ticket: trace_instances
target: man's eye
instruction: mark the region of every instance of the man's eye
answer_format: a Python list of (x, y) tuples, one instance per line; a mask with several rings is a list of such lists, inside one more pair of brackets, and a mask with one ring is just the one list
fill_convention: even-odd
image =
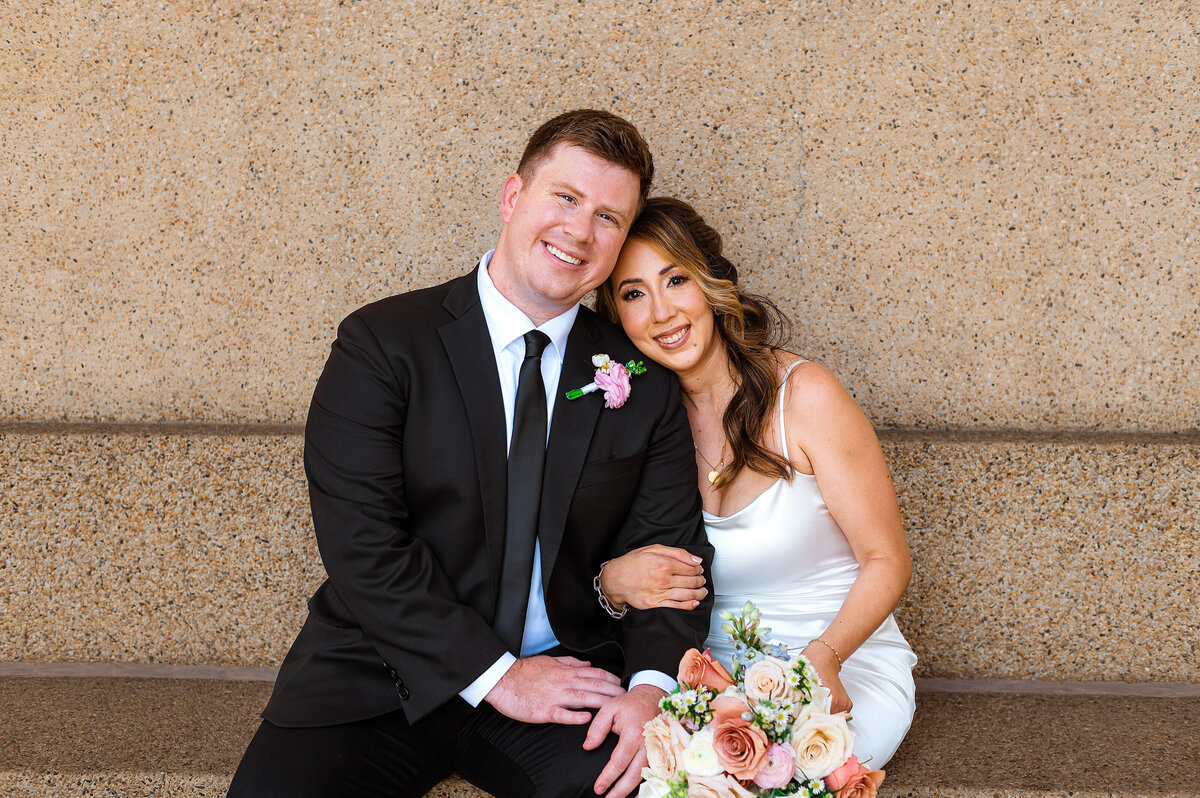
[(613, 223), (617, 223), (616, 222), (615, 218), (609, 214), (605, 213), (601, 213), (597, 215), (606, 221)]
[(564, 194), (559, 194), (559, 198), (565, 202), (574, 204), (575, 200), (573, 196)]

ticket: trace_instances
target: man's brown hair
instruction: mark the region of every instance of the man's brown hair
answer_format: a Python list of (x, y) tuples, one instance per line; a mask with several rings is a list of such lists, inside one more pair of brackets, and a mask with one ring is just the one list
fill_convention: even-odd
[(645, 203), (653, 177), (654, 168), (652, 156), (648, 146), (634, 125), (622, 118), (606, 111), (591, 109), (579, 109), (563, 113), (542, 124), (531, 136), (516, 170), (523, 180), (529, 180), (540, 164), (560, 144), (573, 145), (609, 162), (624, 168), (638, 177), (640, 185), (639, 209)]

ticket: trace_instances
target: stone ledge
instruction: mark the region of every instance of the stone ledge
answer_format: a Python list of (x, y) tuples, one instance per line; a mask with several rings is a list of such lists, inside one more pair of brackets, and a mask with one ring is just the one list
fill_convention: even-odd
[[(888, 769), (883, 798), (994, 798), (999, 795), (1026, 798), (1134, 798), (1197, 798), (1200, 787), (1173, 776), (1200, 759), (1200, 696), (1175, 698), (969, 693), (921, 693), (913, 729)], [(0, 793), (52, 797), (83, 794), (116, 798), (128, 794), (198, 798), (220, 796), (258, 722), (257, 714), (269, 694), (269, 683), (198, 680), (0, 677)], [(483, 798), (483, 794), (453, 777), (429, 794), (431, 798)]]

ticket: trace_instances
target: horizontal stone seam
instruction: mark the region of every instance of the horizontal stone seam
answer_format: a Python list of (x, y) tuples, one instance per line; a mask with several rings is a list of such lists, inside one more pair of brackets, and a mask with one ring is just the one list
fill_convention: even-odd
[[(187, 680), (192, 679), (272, 682), (278, 669), (271, 667), (181, 665), (150, 663), (94, 663), (9, 662), (0, 664), (0, 677), (130, 678)], [(919, 693), (984, 693), (1040, 695), (1093, 695), (1167, 697), (1200, 697), (1200, 684), (1149, 682), (1141, 683), (978, 679), (919, 678), (915, 682)]]
[[(1048, 430), (1000, 429), (948, 429), (880, 428), (875, 431), (883, 443), (974, 444), (1158, 445), (1200, 445), (1200, 430), (1161, 432), (1081, 430), (1077, 429)], [(4, 422), (0, 424), (0, 435), (108, 435), (200, 437), (207, 436), (228, 437), (301, 436), (305, 427), (301, 424), (175, 422)]]

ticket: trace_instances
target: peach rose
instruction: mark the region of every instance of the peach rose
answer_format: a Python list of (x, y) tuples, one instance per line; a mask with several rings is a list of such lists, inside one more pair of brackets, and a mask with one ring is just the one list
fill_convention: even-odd
[(734, 683), (733, 679), (723, 666), (712, 657), (709, 648), (702, 653), (694, 649), (688, 649), (680, 663), (677, 681), (688, 685), (693, 688), (700, 686), (707, 687), (719, 693), (723, 691)]
[(794, 765), (795, 776), (801, 780), (822, 779), (846, 762), (852, 752), (855, 735), (849, 728), (845, 712), (831, 715), (814, 708), (810, 703), (804, 707), (793, 724), (791, 742), (795, 758)]
[(744, 712), (749, 711), (749, 706), (746, 700), (735, 692), (730, 691), (722, 694), (712, 700), (709, 705), (713, 713), (713, 721), (736, 717), (740, 718)]
[(763, 763), (752, 780), (756, 785), (765, 789), (779, 789), (785, 787), (791, 780), (794, 774), (794, 754), (791, 748), (786, 745), (777, 743), (771, 745), (767, 750)]
[(856, 756), (851, 756), (844, 765), (836, 769), (823, 779), (830, 790), (837, 792), (838, 798), (875, 798), (885, 776), (885, 772), (881, 770), (869, 770), (859, 762)]
[(769, 742), (764, 732), (740, 716), (722, 718), (714, 721), (711, 727), (713, 732), (713, 748), (722, 767), (737, 779), (746, 780), (752, 779), (764, 761)]
[(643, 730), (648, 767), (661, 779), (668, 780), (675, 778), (681, 768), (682, 756), (690, 741), (690, 735), (675, 717), (661, 714), (644, 725)]
[(688, 798), (754, 798), (754, 794), (741, 785), (737, 780), (725, 774), (720, 774), (713, 776), (689, 778), (687, 794)]
[(744, 679), (744, 688), (747, 698), (752, 702), (770, 701), (778, 705), (791, 705), (794, 701), (794, 692), (788, 683), (787, 671), (791, 669), (789, 664), (773, 657), (767, 657), (752, 664), (746, 671)]

